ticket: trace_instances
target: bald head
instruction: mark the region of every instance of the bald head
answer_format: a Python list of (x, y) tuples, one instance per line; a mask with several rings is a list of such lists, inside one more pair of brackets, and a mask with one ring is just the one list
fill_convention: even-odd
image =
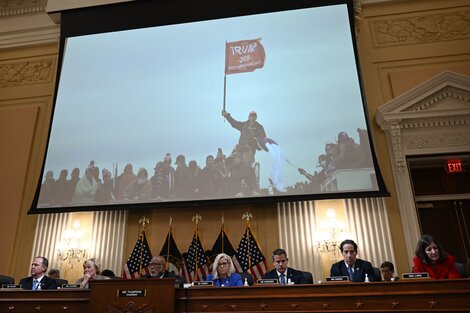
[(165, 272), (166, 268), (166, 262), (164, 257), (160, 256), (156, 256), (151, 259), (150, 266), (151, 275), (154, 276), (159, 276), (163, 274)]

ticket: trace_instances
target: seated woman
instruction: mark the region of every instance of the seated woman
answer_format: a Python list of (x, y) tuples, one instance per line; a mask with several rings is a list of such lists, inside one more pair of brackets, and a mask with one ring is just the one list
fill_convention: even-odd
[(97, 259), (93, 258), (86, 260), (83, 264), (84, 273), (84, 277), (78, 279), (76, 283), (79, 284), (82, 289), (89, 289), (89, 281), (92, 280), (97, 280), (110, 279), (110, 278), (106, 276), (100, 275), (100, 263)]
[(413, 260), (414, 265), (413, 270), (414, 273), (427, 272), (430, 278), (439, 279), (450, 279), (461, 278), (455, 264), (455, 258), (447, 253), (440, 245), (437, 240), (430, 235), (423, 235), (418, 242)]
[(220, 287), (235, 286), (243, 286), (243, 282), (240, 275), (236, 273), (234, 273), (235, 269), (231, 259), (226, 253), (222, 253), (216, 256), (213, 266), (212, 274), (209, 274), (206, 279), (213, 282), (214, 286)]

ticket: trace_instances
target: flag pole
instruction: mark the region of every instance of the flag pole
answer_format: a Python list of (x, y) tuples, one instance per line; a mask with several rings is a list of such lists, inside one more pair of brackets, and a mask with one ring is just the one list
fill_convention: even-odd
[(221, 218), (222, 224), (222, 230), (221, 234), (222, 244), (221, 242), (222, 248), (222, 252), (225, 253), (224, 242), (224, 234), (225, 236), (224, 227), (224, 215), (223, 213)]
[(140, 248), (140, 253), (139, 270), (139, 278), (141, 277), (142, 269), (143, 252), (144, 244), (145, 226), (145, 225), (149, 223), (149, 219), (143, 216), (143, 217), (140, 218), (139, 223), (140, 224), (142, 225), (141, 234), (140, 236), (142, 237)]
[(223, 108), (222, 112), (225, 112), (226, 108), (226, 74), (224, 74), (224, 91), (223, 104)]
[[(199, 220), (202, 220), (202, 216), (200, 216), (197, 212), (195, 216), (193, 216), (192, 221), (196, 223), (195, 239), (198, 241), (198, 224)], [(193, 276), (193, 281), (196, 281), (196, 277), (198, 272), (198, 250), (196, 247), (195, 252), (195, 270)]]
[(169, 263), (170, 247), (171, 241), (170, 243), (170, 238), (172, 230), (172, 218), (170, 215), (169, 224), (169, 228), (170, 228), (167, 236), (167, 240), (168, 244), (166, 256), (166, 261), (165, 268), (167, 272), (169, 269)]
[[(228, 54), (227, 45), (227, 41), (225, 42), (226, 50), (226, 58), (225, 63), (224, 80), (224, 89), (223, 102), (223, 106), (222, 115), (224, 111), (225, 113), (226, 107), (226, 75), (228, 63), (228, 57), (227, 52)], [(224, 119), (225, 121), (225, 117), (224, 115)]]
[(249, 236), (250, 230), (250, 219), (252, 218), (252, 214), (248, 211), (244, 213), (242, 217), (244, 219), (246, 219), (246, 223), (247, 225), (245, 235), (247, 239), (247, 247), (248, 265), (248, 269), (250, 272), (251, 266), (251, 261), (250, 244), (250, 240)]

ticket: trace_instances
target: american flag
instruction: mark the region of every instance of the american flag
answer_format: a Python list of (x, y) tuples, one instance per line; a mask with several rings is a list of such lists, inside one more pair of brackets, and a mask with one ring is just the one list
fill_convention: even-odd
[(265, 257), (262, 252), (253, 234), (250, 226), (248, 225), (246, 229), (245, 233), (241, 240), (239, 245), (232, 259), (237, 272), (250, 272), (254, 279), (255, 280), (261, 279), (266, 272), (267, 264)]
[(145, 231), (142, 231), (131, 254), (126, 263), (123, 270), (122, 274), (122, 278), (126, 279), (130, 279), (141, 278), (143, 270), (146, 274), (150, 274), (150, 270), (149, 267), (152, 256), (146, 237)]
[(201, 243), (199, 237), (197, 230), (196, 230), (189, 248), (187, 253), (184, 257), (184, 263), (183, 273), (185, 277), (187, 282), (191, 282), (200, 280), (204, 280), (209, 271), (208, 269), (207, 258)]

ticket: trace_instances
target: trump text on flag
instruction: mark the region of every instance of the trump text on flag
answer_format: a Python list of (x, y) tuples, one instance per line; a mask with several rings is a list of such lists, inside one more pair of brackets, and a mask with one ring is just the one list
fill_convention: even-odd
[(264, 67), (265, 53), (264, 48), (261, 44), (259, 39), (254, 40), (248, 40), (233, 42), (228, 42), (226, 45), (226, 74), (230, 74), (255, 71), (253, 70)]

